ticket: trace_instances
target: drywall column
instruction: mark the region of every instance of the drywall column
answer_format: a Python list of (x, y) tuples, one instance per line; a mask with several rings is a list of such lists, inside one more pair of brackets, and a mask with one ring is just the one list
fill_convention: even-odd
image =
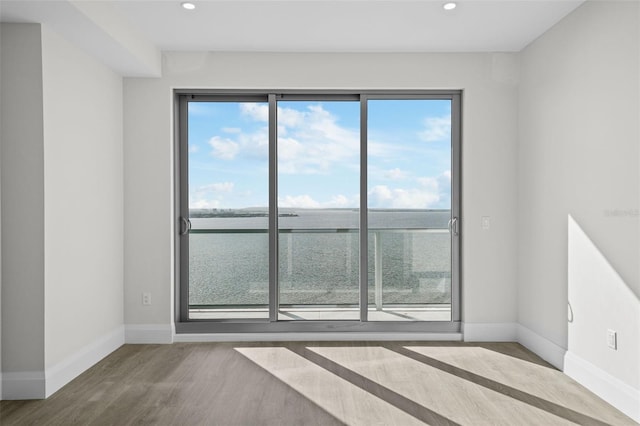
[(44, 151), (45, 348), (45, 368), (47, 375), (47, 396), (122, 344), (124, 340), (123, 319), (123, 214), (122, 77), (45, 26), (42, 30), (42, 55)]
[(37, 396), (44, 397), (44, 167), (44, 150), (41, 28), (34, 24), (1, 24), (1, 63), (2, 94), (0, 115), (2, 119), (1, 133), (2, 257), (2, 362), (4, 400)]
[[(549, 356), (550, 360), (617, 407), (640, 422), (640, 270), (637, 262), (640, 257), (640, 151), (640, 5), (636, 2), (586, 2), (522, 52), (522, 74), (519, 99), (519, 319), (524, 343)], [(608, 329), (617, 332), (617, 349), (607, 347)]]
[(2, 24), (2, 147), (1, 151), (2, 239), (2, 329), (3, 399), (34, 399), (48, 396), (123, 343), (123, 216), (122, 129), (122, 78), (45, 27), (35, 24)]

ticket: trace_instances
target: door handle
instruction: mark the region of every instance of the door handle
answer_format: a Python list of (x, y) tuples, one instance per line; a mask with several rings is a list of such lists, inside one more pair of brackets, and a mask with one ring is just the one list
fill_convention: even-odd
[(449, 221), (448, 225), (449, 229), (449, 231), (452, 235), (457, 236), (459, 235), (458, 222), (458, 218), (456, 217), (452, 217)]
[(191, 229), (191, 223), (189, 219), (181, 216), (180, 221), (181, 219), (180, 235), (187, 235), (188, 233)]

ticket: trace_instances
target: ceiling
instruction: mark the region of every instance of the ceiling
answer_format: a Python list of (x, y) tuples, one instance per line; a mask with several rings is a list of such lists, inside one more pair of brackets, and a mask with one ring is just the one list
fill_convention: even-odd
[(144, 71), (136, 71), (136, 65), (122, 66), (127, 56), (137, 56), (146, 49), (148, 58), (137, 58), (138, 62), (153, 61), (148, 49), (182, 51), (334, 52), (518, 52), (581, 4), (583, 0), (502, 0), (496, 1), (474, 0), (459, 0), (457, 9), (446, 11), (442, 8), (444, 0), (194, 0), (197, 9), (190, 11), (182, 8), (179, 0), (92, 1), (58, 0), (39, 1), (29, 0), (14, 1), (0, 0), (0, 17), (3, 22), (36, 22), (45, 24), (107, 63), (114, 63), (114, 68), (126, 75), (145, 75)]
[(361, 52), (490, 51), (519, 51), (576, 7), (580, 1), (461, 1), (455, 10), (448, 12), (442, 8), (443, 1), (409, 1), (403, 0), (381, 1), (352, 0), (234, 1), (199, 1), (194, 11), (182, 10), (178, 1), (123, 1), (114, 3), (128, 19), (136, 25), (163, 50), (201, 50)]

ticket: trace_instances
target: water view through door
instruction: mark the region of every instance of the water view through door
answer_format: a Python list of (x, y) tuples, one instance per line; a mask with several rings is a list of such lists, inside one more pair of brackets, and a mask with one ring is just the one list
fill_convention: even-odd
[(450, 322), (455, 320), (457, 249), (457, 169), (451, 95), (429, 98), (417, 96), (345, 96), (336, 98), (318, 96), (246, 97), (235, 100), (228, 95), (186, 101), (187, 143), (183, 150), (188, 157), (182, 190), (187, 192), (188, 216), (180, 223), (186, 281), (188, 298), (188, 320), (292, 323), (332, 321), (378, 322)]
[(368, 101), (368, 223), (369, 227), (368, 256), (369, 261), (368, 288), (368, 317), (370, 321), (408, 320), (451, 321), (451, 296), (452, 282), (450, 222), (452, 218), (452, 181), (451, 100), (398, 99), (383, 99)]
[(359, 256), (360, 131), (360, 103), (356, 101), (284, 101), (278, 103), (278, 149), (279, 299), (278, 320), (356, 320), (360, 319), (359, 302)]

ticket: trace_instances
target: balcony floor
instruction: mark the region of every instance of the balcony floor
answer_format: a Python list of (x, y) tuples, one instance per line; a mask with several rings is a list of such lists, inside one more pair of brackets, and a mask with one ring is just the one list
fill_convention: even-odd
[[(368, 321), (451, 321), (451, 309), (449, 304), (438, 304), (436, 305), (424, 305), (417, 307), (384, 307), (380, 310), (370, 306), (368, 313)], [(279, 310), (278, 319), (282, 321), (303, 320), (329, 321), (334, 320), (359, 320), (359, 308), (321, 307), (287, 307)], [(204, 320), (202, 319), (221, 320), (244, 319), (268, 319), (268, 309), (255, 309), (249, 308), (243, 309), (236, 308), (232, 309), (190, 309), (190, 319)]]

